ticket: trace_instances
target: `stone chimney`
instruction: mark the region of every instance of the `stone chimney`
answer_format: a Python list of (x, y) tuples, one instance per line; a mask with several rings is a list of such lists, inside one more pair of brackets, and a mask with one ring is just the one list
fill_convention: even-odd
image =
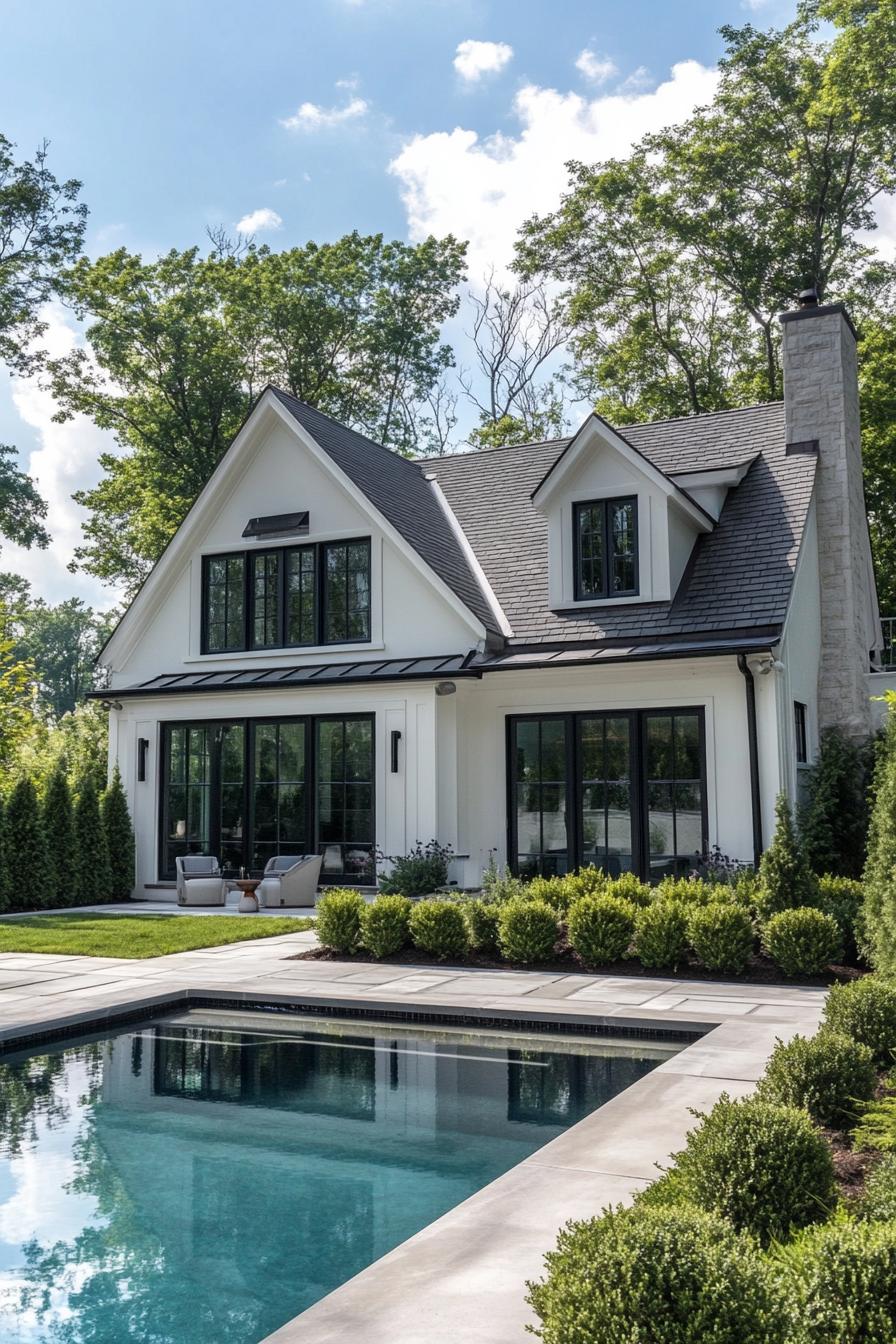
[(871, 732), (870, 700), (866, 676), (881, 638), (863, 487), (856, 334), (843, 304), (819, 305), (814, 290), (801, 294), (799, 309), (782, 314), (786, 452), (817, 454), (818, 461), (815, 491), (820, 573), (821, 643), (818, 695), (819, 729), (838, 726), (855, 738)]

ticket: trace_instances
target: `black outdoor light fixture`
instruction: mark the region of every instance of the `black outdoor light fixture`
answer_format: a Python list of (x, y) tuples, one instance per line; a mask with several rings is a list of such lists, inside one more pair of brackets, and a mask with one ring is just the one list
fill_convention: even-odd
[(138, 782), (145, 782), (146, 778), (146, 764), (149, 742), (146, 738), (140, 737), (137, 744), (138, 748), (137, 771)]
[(399, 745), (402, 735), (400, 730), (391, 730), (391, 762), (390, 767), (391, 773), (398, 773), (399, 765)]

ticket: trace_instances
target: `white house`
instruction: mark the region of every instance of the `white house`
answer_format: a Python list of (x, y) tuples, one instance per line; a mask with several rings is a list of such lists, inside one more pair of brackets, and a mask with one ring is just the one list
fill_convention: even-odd
[(229, 866), (258, 870), (273, 853), (321, 852), (324, 882), (371, 883), (375, 849), (394, 856), (431, 837), (453, 847), (453, 880), (475, 886), (491, 854), (524, 872), (560, 872), (590, 862), (651, 877), (691, 869), (694, 856), (716, 845), (735, 859), (754, 860), (771, 835), (777, 792), (796, 793), (799, 765), (812, 760), (823, 727), (837, 723), (856, 735), (870, 729), (867, 678), (882, 641), (862, 490), (855, 333), (842, 305), (818, 306), (812, 297), (783, 318), (785, 402), (616, 430), (591, 414), (573, 438), (418, 461), (403, 459), (273, 387), (265, 391), (100, 655), (109, 672), (110, 756), (121, 768), (137, 829), (137, 896), (172, 895), (176, 855), (211, 851)]

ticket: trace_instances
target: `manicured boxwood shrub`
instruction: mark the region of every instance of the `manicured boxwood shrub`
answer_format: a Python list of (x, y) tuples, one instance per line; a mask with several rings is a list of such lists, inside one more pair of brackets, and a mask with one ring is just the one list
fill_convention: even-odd
[(763, 930), (763, 948), (786, 975), (807, 975), (818, 974), (842, 956), (842, 935), (833, 917), (810, 907), (784, 910), (770, 918)]
[(462, 903), (462, 911), (466, 923), (469, 943), (472, 949), (484, 952), (496, 952), (498, 944), (498, 922), (502, 905), (487, 899), (472, 898)]
[(799, 1344), (888, 1344), (896, 1338), (896, 1223), (839, 1221), (806, 1231), (781, 1255), (800, 1317)]
[(358, 892), (350, 889), (334, 889), (323, 896), (317, 905), (315, 930), (322, 946), (343, 953), (353, 953), (359, 945), (361, 936), (361, 922), (366, 903)]
[(600, 894), (605, 891), (610, 879), (604, 870), (591, 866), (586, 866), (562, 879), (568, 892), (567, 907), (574, 900), (583, 895)]
[(851, 961), (857, 957), (859, 945), (863, 940), (862, 929), (862, 910), (864, 891), (861, 881), (827, 874), (818, 879), (818, 908), (835, 919), (841, 931), (847, 955)]
[(573, 898), (573, 892), (567, 876), (553, 876), (549, 877), (537, 876), (524, 886), (521, 895), (521, 899), (534, 899), (546, 904), (559, 913), (564, 914), (569, 907)]
[(685, 1149), (675, 1156), (676, 1190), (697, 1206), (728, 1218), (736, 1230), (750, 1232), (763, 1245), (787, 1237), (793, 1230), (823, 1220), (834, 1205), (835, 1193), (833, 1161), (826, 1141), (803, 1110), (750, 1097), (735, 1101), (724, 1095), (688, 1136)]
[(689, 910), (697, 906), (703, 906), (717, 899), (717, 886), (697, 877), (680, 878), (666, 877), (655, 887), (654, 900), (659, 901), (669, 900), (681, 903)]
[(861, 1218), (873, 1221), (896, 1221), (896, 1153), (886, 1154), (866, 1177), (865, 1189), (857, 1210), (858, 1214)]
[(610, 895), (583, 896), (570, 907), (568, 922), (568, 937), (571, 945), (587, 966), (596, 966), (617, 961), (625, 957), (634, 936), (636, 909), (630, 902)]
[(377, 958), (387, 957), (400, 951), (410, 940), (409, 923), (413, 902), (409, 899), (399, 895), (382, 895), (364, 908), (361, 917), (361, 943)]
[(560, 1232), (555, 1250), (545, 1256), (546, 1276), (540, 1283), (530, 1283), (528, 1299), (540, 1322), (534, 1333), (546, 1344), (714, 1344), (784, 1344), (792, 1338), (790, 1311), (770, 1268), (747, 1239), (738, 1235), (721, 1219), (692, 1208), (618, 1209), (586, 1222), (569, 1222)]
[(896, 1050), (896, 987), (872, 975), (847, 984), (833, 986), (829, 992), (824, 1009), (824, 1023), (833, 1030), (846, 1035), (870, 1048), (878, 1065), (885, 1066), (892, 1064)]
[(643, 966), (656, 969), (675, 968), (685, 959), (687, 948), (687, 914), (685, 906), (677, 901), (669, 899), (656, 902), (651, 906), (638, 911), (636, 918), (634, 946), (635, 953)]
[(625, 900), (638, 907), (645, 907), (651, 904), (654, 898), (654, 891), (650, 886), (642, 882), (634, 873), (626, 872), (606, 883), (604, 894), (620, 899)]
[(415, 946), (441, 959), (462, 957), (468, 950), (468, 937), (467, 928), (461, 904), (451, 901), (431, 899), (419, 901), (412, 909), (409, 923), (411, 937)]
[(691, 946), (703, 964), (711, 971), (738, 973), (746, 968), (753, 950), (754, 936), (753, 924), (748, 912), (739, 906), (715, 901), (693, 911), (688, 922), (687, 936)]
[(855, 1121), (860, 1105), (874, 1096), (876, 1076), (871, 1050), (850, 1038), (828, 1030), (823, 1030), (810, 1038), (798, 1036), (776, 1045), (757, 1088), (758, 1095), (769, 1102), (804, 1108), (816, 1123), (846, 1129)]
[(522, 963), (543, 962), (552, 959), (559, 931), (557, 916), (554, 910), (542, 900), (531, 899), (511, 902), (500, 908), (498, 924), (498, 942), (501, 953), (509, 961)]

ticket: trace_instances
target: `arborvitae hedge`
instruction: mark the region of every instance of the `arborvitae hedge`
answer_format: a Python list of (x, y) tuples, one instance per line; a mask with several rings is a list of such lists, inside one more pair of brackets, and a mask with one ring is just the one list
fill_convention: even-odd
[(42, 812), (48, 859), (46, 905), (52, 908), (72, 904), (74, 900), (74, 872), (76, 865), (76, 847), (73, 805), (67, 775), (63, 766), (59, 764), (50, 778), (44, 800)]
[(817, 898), (817, 884), (807, 862), (795, 828), (786, 794), (780, 793), (776, 801), (776, 828), (772, 843), (762, 856), (760, 867), (762, 890), (760, 897), (760, 908), (764, 919), (785, 909), (813, 904)]
[(7, 910), (10, 904), (10, 897), (8, 879), (8, 872), (6, 859), (5, 811), (2, 799), (0, 799), (0, 912)]
[(126, 797), (123, 787), (119, 770), (116, 765), (112, 780), (103, 797), (101, 810), (108, 855), (110, 875), (110, 893), (114, 900), (125, 900), (130, 896), (134, 886), (135, 876), (135, 839)]
[(822, 733), (818, 757), (806, 774), (807, 799), (799, 814), (799, 830), (808, 863), (817, 875), (829, 874), (854, 878), (860, 878), (864, 862), (870, 816), (869, 792), (874, 761), (875, 738), (857, 742), (848, 739), (839, 729), (833, 728)]
[(17, 781), (9, 797), (5, 817), (5, 851), (9, 904), (13, 909), (36, 909), (48, 906), (49, 880), (49, 868), (46, 842), (40, 804), (32, 781), (26, 776)]
[(96, 788), (91, 777), (87, 776), (81, 781), (74, 813), (76, 848), (74, 871), (74, 889), (77, 904), (91, 904), (110, 900), (111, 881), (106, 840)]
[(869, 832), (868, 853), (864, 874), (865, 896), (864, 900), (865, 930), (870, 946), (872, 962), (876, 969), (886, 974), (896, 972), (896, 884), (893, 876), (896, 869), (896, 708), (891, 706), (887, 720), (885, 739), (881, 749), (875, 776), (876, 791)]

